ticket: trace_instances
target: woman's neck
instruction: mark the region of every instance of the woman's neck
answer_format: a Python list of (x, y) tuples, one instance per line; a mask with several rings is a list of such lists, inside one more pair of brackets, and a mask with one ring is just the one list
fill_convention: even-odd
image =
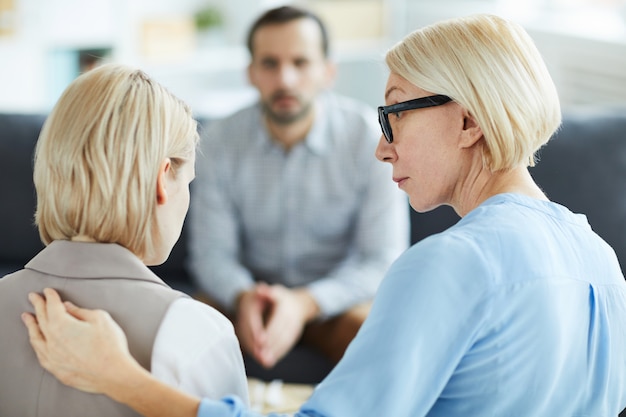
[(533, 198), (547, 201), (548, 199), (541, 189), (534, 181), (526, 166), (519, 166), (511, 169), (492, 172), (484, 169), (471, 186), (467, 188), (460, 199), (458, 204), (454, 206), (456, 212), (462, 217), (491, 197), (499, 194), (508, 193), (514, 193), (524, 195)]

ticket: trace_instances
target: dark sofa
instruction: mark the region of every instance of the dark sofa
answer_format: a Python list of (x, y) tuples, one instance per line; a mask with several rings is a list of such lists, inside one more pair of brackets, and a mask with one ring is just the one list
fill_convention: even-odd
[[(585, 213), (594, 229), (615, 249), (623, 270), (626, 265), (626, 138), (626, 109), (612, 109), (571, 111), (565, 113), (562, 127), (546, 147), (541, 150), (539, 164), (531, 169), (532, 175), (552, 200), (563, 204), (575, 211)], [(0, 189), (2, 193), (0, 208), (0, 277), (21, 267), (43, 247), (33, 224), (35, 198), (32, 180), (32, 160), (34, 146), (45, 115), (0, 114)], [(172, 286), (192, 294), (195, 287), (186, 270), (186, 233), (183, 227), (183, 234), (166, 263), (153, 270)], [(275, 374), (254, 370), (258, 375), (268, 380), (277, 375), (294, 382), (316, 382), (328, 371), (329, 368), (305, 353), (285, 364)], [(413, 242), (443, 230), (456, 222), (459, 217), (448, 207), (442, 207), (428, 213), (411, 213), (411, 238)], [(296, 362), (308, 362), (308, 373), (305, 378), (295, 375), (302, 370), (291, 369)]]

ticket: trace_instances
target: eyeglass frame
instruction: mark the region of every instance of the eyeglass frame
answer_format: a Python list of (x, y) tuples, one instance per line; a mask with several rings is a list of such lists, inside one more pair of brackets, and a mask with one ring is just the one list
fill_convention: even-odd
[(452, 99), (445, 95), (433, 95), (406, 101), (386, 106), (378, 106), (378, 120), (383, 134), (388, 143), (393, 143), (393, 136), (391, 126), (389, 122), (388, 115), (391, 114), (411, 110), (439, 106), (452, 101)]

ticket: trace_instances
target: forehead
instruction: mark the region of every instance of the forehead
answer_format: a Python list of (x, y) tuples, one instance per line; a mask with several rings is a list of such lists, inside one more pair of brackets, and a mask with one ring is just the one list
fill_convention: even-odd
[(389, 75), (385, 90), (385, 101), (390, 104), (406, 100), (412, 98), (417, 98), (429, 95), (429, 93), (413, 84), (402, 76), (392, 72)]
[(283, 23), (272, 24), (259, 28), (254, 35), (252, 42), (253, 48), (254, 58), (269, 56), (296, 55), (315, 57), (323, 57), (322, 40), (321, 30), (316, 22), (308, 18), (302, 18)]

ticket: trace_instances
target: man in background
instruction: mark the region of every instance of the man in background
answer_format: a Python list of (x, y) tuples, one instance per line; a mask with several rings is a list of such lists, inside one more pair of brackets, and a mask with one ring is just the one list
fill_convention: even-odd
[(330, 61), (327, 30), (319, 17), (305, 10), (287, 6), (267, 11), (255, 21), (249, 31), (247, 45), (252, 58), (248, 68), (249, 81), (259, 92), (259, 101), (225, 119), (211, 123), (206, 129), (198, 162), (190, 215), (191, 272), (202, 291), (232, 319), (243, 350), (264, 368), (271, 368), (300, 341), (315, 348), (336, 364), (369, 312), (370, 303), (387, 268), (409, 245), (409, 215), (406, 197), (393, 185), (391, 169), (375, 160), (374, 153), (380, 133), (374, 111), (363, 104), (329, 92), (336, 70)]

